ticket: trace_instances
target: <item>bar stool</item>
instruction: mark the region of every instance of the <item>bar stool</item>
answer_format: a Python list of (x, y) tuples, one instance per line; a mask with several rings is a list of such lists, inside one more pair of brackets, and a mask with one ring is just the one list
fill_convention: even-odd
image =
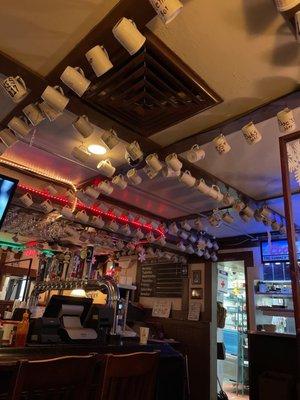
[(69, 399), (76, 400), (84, 400), (88, 399), (92, 385), (93, 376), (97, 360), (95, 355), (90, 355), (86, 356), (73, 356), (51, 359), (35, 361), (20, 361), (18, 364), (18, 373), (14, 383), (14, 388), (8, 397), (8, 400), (41, 400), (45, 399), (50, 400), (55, 399), (65, 400)]
[(150, 353), (136, 353), (124, 355), (108, 355), (104, 374), (102, 390), (100, 400), (155, 400), (155, 387), (159, 355), (158, 351)]

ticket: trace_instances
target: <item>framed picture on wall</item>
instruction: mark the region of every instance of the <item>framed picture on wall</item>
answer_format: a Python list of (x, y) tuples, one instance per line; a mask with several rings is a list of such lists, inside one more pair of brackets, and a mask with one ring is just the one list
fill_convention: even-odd
[(201, 285), (202, 283), (202, 279), (201, 270), (193, 270), (192, 273), (192, 285)]
[(191, 288), (190, 298), (193, 299), (203, 299), (203, 288)]

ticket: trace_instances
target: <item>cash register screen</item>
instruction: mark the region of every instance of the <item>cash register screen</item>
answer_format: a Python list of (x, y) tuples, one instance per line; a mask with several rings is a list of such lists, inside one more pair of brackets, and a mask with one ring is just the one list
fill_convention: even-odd
[(76, 297), (57, 295), (53, 295), (50, 300), (44, 312), (44, 317), (51, 318), (58, 318), (61, 314), (61, 310), (63, 305), (72, 306), (83, 306), (83, 310), (80, 317), (82, 325), (85, 321), (92, 304), (93, 300), (90, 298), (80, 297)]

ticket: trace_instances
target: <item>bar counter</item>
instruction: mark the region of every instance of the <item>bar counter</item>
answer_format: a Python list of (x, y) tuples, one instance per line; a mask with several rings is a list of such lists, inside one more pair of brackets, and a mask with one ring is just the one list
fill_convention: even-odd
[(107, 354), (125, 354), (139, 352), (145, 352), (160, 351), (160, 356), (157, 380), (157, 400), (180, 400), (183, 398), (184, 384), (184, 364), (183, 357), (168, 344), (160, 343), (150, 343), (146, 345), (140, 345), (136, 339), (123, 339), (120, 343), (114, 344), (101, 344), (96, 342), (84, 344), (72, 344), (38, 345), (30, 345), (23, 348), (14, 348), (4, 347), (0, 348), (0, 395), (6, 391), (13, 367), (16, 362), (23, 359), (34, 360), (74, 355), (86, 355), (90, 353)]

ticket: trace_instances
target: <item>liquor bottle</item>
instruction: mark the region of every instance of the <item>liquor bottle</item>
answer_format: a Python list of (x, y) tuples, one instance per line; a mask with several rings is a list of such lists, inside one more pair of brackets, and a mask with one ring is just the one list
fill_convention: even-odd
[(29, 328), (29, 315), (27, 311), (25, 311), (23, 315), (23, 320), (18, 323), (16, 332), (15, 347), (25, 347), (27, 336)]

